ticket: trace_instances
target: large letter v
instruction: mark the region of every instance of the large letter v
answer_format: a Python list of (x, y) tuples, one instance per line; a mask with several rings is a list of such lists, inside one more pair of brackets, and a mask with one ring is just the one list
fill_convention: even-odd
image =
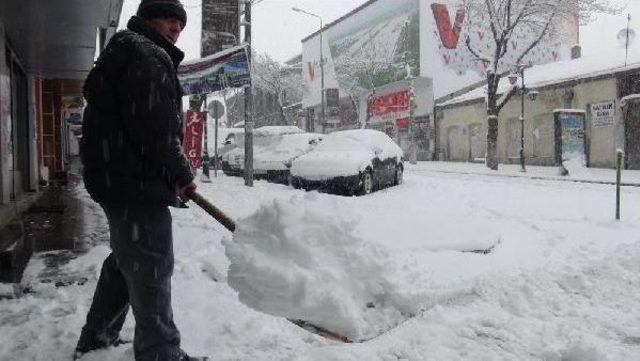
[(458, 9), (456, 15), (455, 23), (452, 28), (447, 6), (443, 4), (433, 3), (431, 7), (437, 26), (441, 41), (444, 46), (449, 49), (456, 49), (458, 42), (462, 26), (466, 13), (464, 9)]

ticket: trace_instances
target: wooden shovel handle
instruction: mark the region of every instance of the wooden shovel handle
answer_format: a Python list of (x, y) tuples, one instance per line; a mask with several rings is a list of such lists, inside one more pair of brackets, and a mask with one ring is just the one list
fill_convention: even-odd
[(188, 195), (191, 200), (192, 200), (200, 207), (220, 223), (226, 228), (233, 233), (236, 229), (236, 225), (234, 221), (229, 218), (226, 214), (209, 202), (208, 200), (195, 191)]

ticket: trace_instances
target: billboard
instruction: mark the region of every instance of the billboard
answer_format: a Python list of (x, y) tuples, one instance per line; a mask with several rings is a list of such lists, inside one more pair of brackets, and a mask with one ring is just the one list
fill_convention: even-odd
[[(438, 98), (486, 78), (488, 63), (480, 61), (469, 51), (466, 42), (467, 37), (472, 48), (490, 55), (493, 44), (488, 18), (475, 14), (471, 18), (462, 5), (462, 0), (372, 0), (325, 27), (321, 34), (317, 32), (303, 40), (302, 64), (305, 87), (303, 102), (305, 108), (319, 105), (321, 97), (320, 88), (320, 48), (323, 52), (325, 88), (339, 88), (341, 97), (354, 96), (402, 80), (419, 76), (433, 80), (433, 97)], [(561, 25), (562, 37), (546, 38), (523, 59), (524, 63), (539, 64), (570, 59), (572, 46), (578, 43), (578, 19), (576, 15), (575, 20), (565, 19)], [(527, 27), (522, 27), (513, 34), (499, 71), (507, 70), (521, 52), (533, 42), (535, 35)]]
[(226, 49), (235, 45), (237, 41), (239, 22), (239, 6), (240, 2), (237, 0), (202, 0), (202, 25), (201, 56), (205, 57)]
[[(480, 60), (470, 52), (469, 47), (484, 57), (492, 59), (495, 46), (489, 23), (488, 14), (474, 14), (470, 16), (462, 6), (462, 0), (425, 0), (420, 2), (420, 51), (423, 55), (420, 60), (421, 75), (434, 78), (434, 93), (436, 98), (449, 94), (470, 84), (486, 78), (486, 72), (490, 64)], [(571, 59), (571, 47), (578, 42), (577, 1), (575, 21), (565, 20), (562, 24), (562, 37), (546, 37), (521, 61), (526, 64), (540, 64)], [(520, 26), (514, 30), (503, 58), (498, 68), (498, 72), (509, 71), (516, 61), (517, 57), (535, 40), (536, 35), (528, 27)], [(469, 46), (465, 43), (469, 39)]]
[(325, 28), (322, 33), (322, 46), (320, 42), (320, 34), (316, 33), (303, 41), (303, 76), (306, 84), (302, 102), (307, 106), (319, 104), (321, 100), (320, 85), (320, 47), (323, 51), (325, 88), (338, 88), (341, 96), (357, 96), (363, 92), (420, 74), (419, 33), (419, 0), (378, 0), (367, 4), (343, 19)]
[(246, 49), (246, 45), (241, 45), (204, 58), (184, 63), (179, 66), (178, 71), (178, 77), (186, 95), (213, 93), (229, 87), (237, 88), (245, 86), (250, 84), (250, 71), (248, 58)]

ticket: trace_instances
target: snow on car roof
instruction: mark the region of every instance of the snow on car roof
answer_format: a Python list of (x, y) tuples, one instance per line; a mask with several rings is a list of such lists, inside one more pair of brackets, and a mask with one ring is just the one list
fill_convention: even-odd
[(379, 155), (380, 158), (391, 158), (396, 157), (400, 158), (404, 155), (402, 150), (386, 133), (371, 129), (353, 129), (355, 130), (338, 131), (340, 132), (331, 133), (332, 136), (352, 139), (364, 145), (373, 150), (378, 149), (382, 152)]
[(323, 134), (311, 133), (301, 133), (299, 134), (286, 134), (279, 137), (278, 141), (275, 141), (267, 147), (270, 150), (276, 152), (290, 152), (294, 150), (304, 150), (310, 147), (309, 142), (313, 140), (323, 139)]
[(286, 134), (291, 134), (302, 133), (303, 131), (299, 128), (295, 126), (262, 126), (254, 130), (254, 135), (259, 136), (281, 135)]

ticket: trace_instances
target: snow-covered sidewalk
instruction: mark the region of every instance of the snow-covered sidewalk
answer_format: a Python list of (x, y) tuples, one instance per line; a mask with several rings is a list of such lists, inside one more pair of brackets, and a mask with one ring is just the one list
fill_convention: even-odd
[[(200, 184), (199, 190), (240, 225), (235, 237), (198, 208), (173, 209), (176, 262), (173, 284), (174, 311), (185, 349), (194, 354), (208, 354), (215, 360), (369, 361), (406, 360), (514, 360), (591, 361), (640, 360), (640, 188), (623, 188), (622, 221), (615, 222), (612, 186), (605, 185), (539, 181), (528, 179), (424, 171), (408, 166), (404, 184), (362, 197), (343, 197), (303, 191), (260, 181), (252, 188), (245, 187), (241, 178), (219, 176), (210, 184)], [(68, 271), (87, 275), (87, 284), (56, 288), (51, 284), (33, 284), (33, 293), (17, 300), (0, 300), (0, 360), (68, 361), (91, 300), (101, 263), (110, 250), (102, 244), (65, 266)], [(408, 310), (416, 315), (370, 341), (353, 344), (336, 343), (307, 332), (285, 320), (265, 312), (283, 315), (304, 311), (315, 317), (335, 308), (334, 324), (364, 334), (392, 319), (393, 313), (376, 314), (363, 303), (378, 295), (393, 296), (370, 301), (393, 306), (379, 310)], [(131, 345), (88, 354), (82, 361), (133, 361)], [(498, 243), (493, 251), (487, 255), (465, 252)], [(133, 321), (130, 314), (123, 330), (123, 337), (133, 336)], [(104, 223), (86, 226), (104, 232)], [(323, 240), (322, 235), (350, 241), (342, 245), (333, 238)], [(270, 290), (259, 298), (253, 297), (263, 290)]]
[[(616, 180), (616, 169), (611, 169), (599, 168), (571, 167), (569, 175), (565, 176), (559, 176), (559, 167), (551, 166), (534, 166), (526, 165), (526, 172), (520, 172), (520, 164), (500, 164), (497, 171), (490, 170), (482, 163), (450, 162), (439, 162), (418, 162), (415, 166), (405, 162), (406, 168), (411, 171), (420, 172), (434, 172), (483, 175), (505, 177), (515, 177), (561, 181), (592, 183), (615, 184)], [(640, 186), (640, 170), (624, 170), (622, 174), (622, 183), (627, 185)]]

